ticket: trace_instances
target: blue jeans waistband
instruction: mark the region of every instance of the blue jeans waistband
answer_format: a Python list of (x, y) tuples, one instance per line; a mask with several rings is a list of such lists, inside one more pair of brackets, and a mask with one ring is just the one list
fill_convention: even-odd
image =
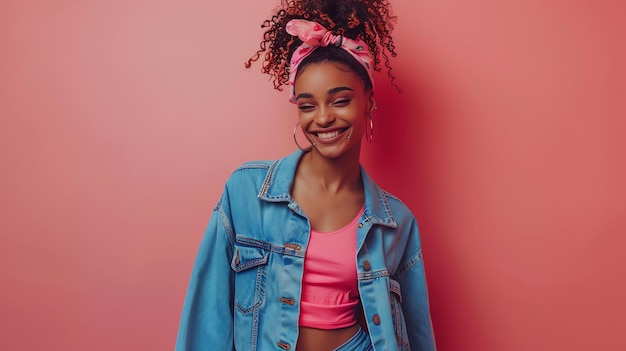
[(334, 351), (368, 351), (373, 350), (373, 345), (372, 347), (371, 341), (368, 334), (360, 327), (356, 334), (353, 336), (343, 344), (336, 348)]

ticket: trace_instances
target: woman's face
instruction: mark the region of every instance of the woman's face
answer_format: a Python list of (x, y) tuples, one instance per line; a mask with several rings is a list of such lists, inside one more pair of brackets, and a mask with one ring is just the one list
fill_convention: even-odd
[(295, 94), (301, 128), (309, 140), (314, 144), (316, 149), (322, 156), (333, 159), (340, 157), (350, 151), (358, 156), (362, 137), (366, 128), (367, 114), (373, 105), (373, 93), (365, 91), (364, 84), (359, 76), (342, 64), (324, 62), (307, 65), (299, 74), (295, 82)]

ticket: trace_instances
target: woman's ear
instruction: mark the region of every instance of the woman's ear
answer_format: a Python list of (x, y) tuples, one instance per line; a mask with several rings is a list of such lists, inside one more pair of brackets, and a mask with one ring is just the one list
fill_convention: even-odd
[(375, 99), (374, 98), (374, 93), (372, 90), (369, 94), (369, 107), (368, 111), (371, 112), (372, 112), (377, 108)]

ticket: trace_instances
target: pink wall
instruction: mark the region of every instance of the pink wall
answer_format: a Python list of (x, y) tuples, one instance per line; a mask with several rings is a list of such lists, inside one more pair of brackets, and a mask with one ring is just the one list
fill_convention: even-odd
[[(11, 0), (0, 3), (0, 350), (172, 350), (189, 273), (206, 222), (228, 174), (238, 163), (254, 158), (276, 158), (291, 151), (295, 114), (284, 93), (275, 93), (257, 68), (245, 71), (242, 63), (258, 46), (259, 25), (277, 0), (247, 1), (245, 13), (236, 13), (243, 2), (159, 1), (64, 1)], [(623, 317), (626, 312), (623, 251), (626, 244), (625, 132), (626, 60), (621, 19), (625, 9), (617, 1), (396, 1), (398, 58), (392, 62), (404, 94), (397, 94), (380, 74), (375, 141), (365, 147), (365, 164), (384, 187), (403, 198), (421, 221), (432, 303), (432, 314), (440, 350), (623, 350), (626, 346)]]

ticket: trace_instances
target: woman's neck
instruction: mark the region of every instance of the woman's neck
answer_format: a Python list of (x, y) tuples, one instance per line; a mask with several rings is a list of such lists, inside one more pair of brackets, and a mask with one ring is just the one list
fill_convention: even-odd
[(339, 158), (331, 159), (322, 156), (314, 149), (302, 156), (301, 165), (302, 168), (300, 174), (306, 178), (307, 183), (319, 186), (320, 189), (333, 193), (339, 192), (343, 190), (358, 191), (362, 188), (358, 147), (357, 152), (349, 153), (343, 155)]

